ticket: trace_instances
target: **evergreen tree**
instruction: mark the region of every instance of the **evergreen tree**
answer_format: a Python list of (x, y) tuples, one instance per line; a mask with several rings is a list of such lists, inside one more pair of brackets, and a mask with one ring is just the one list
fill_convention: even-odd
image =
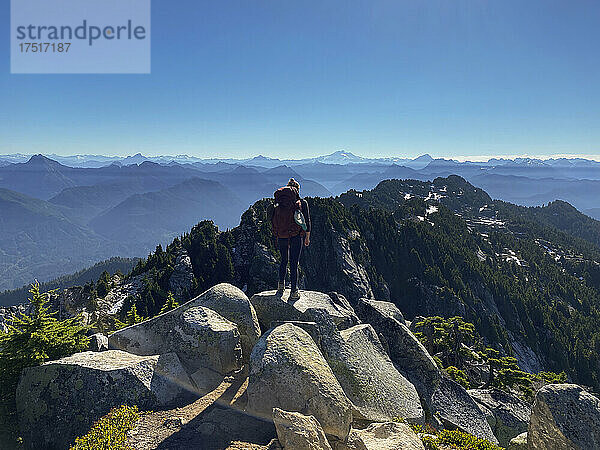
[(159, 313), (160, 314), (162, 314), (174, 309), (178, 307), (179, 305), (177, 301), (176, 301), (172, 292), (167, 293), (167, 298)]
[(106, 296), (112, 286), (111, 278), (109, 273), (105, 270), (101, 275), (97, 283), (97, 287), (96, 288), (98, 296), (102, 298)]
[(49, 312), (48, 299), (50, 293), (40, 293), (39, 284), (35, 283), (31, 287), (29, 300), (32, 306), (32, 313), (28, 315), (20, 315), (8, 320), (7, 324), (8, 330), (0, 333), (0, 392), (1, 404), (4, 414), (12, 415), (14, 411), (15, 391), (21, 372), (25, 368), (39, 365), (48, 360), (55, 360), (87, 349), (89, 339), (86, 335), (89, 327), (82, 325), (80, 317), (63, 320), (59, 320), (54, 317), (54, 313)]
[(143, 322), (145, 320), (144, 317), (140, 316), (137, 311), (137, 308), (135, 304), (133, 304), (130, 310), (127, 312), (126, 317), (126, 323), (129, 325), (133, 325), (137, 323)]

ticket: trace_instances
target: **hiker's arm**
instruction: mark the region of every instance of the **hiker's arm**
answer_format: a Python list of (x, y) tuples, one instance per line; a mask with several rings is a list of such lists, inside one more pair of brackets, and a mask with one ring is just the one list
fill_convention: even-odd
[(308, 204), (306, 200), (302, 200), (301, 204), (302, 206), (302, 211), (305, 218), (307, 228), (304, 241), (304, 245), (307, 246), (310, 244), (311, 222), (310, 213)]
[(308, 203), (304, 198), (301, 202), (302, 210), (302, 212), (304, 216), (307, 228), (306, 230), (307, 234), (311, 232), (311, 227), (312, 223), (311, 219), (310, 214)]

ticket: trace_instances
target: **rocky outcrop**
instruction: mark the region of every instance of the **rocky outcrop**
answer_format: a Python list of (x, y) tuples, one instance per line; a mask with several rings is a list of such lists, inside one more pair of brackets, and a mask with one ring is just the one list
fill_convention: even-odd
[(241, 368), (241, 348), (239, 332), (236, 325), (221, 316), (211, 309), (200, 306), (188, 308), (184, 305), (171, 311), (135, 325), (125, 328), (114, 333), (109, 338), (109, 344), (110, 348), (123, 350), (138, 355), (160, 354), (174, 351), (178, 356), (190, 374), (202, 368), (211, 370), (220, 374), (224, 374)]
[(331, 450), (331, 447), (319, 422), (312, 416), (306, 416), (296, 412), (290, 412), (284, 411), (278, 408), (273, 408), (273, 421), (275, 425), (279, 443), (281, 444), (284, 450)]
[(271, 323), (281, 321), (311, 321), (305, 318), (300, 311), (295, 308), (293, 303), (286, 300), (289, 298), (290, 291), (286, 290), (283, 296), (277, 295), (276, 291), (265, 291), (254, 295), (249, 299), (256, 312), (261, 330), (265, 331), (272, 327)]
[(17, 305), (0, 307), (0, 331), (7, 332), (9, 323), (16, 317), (25, 314), (29, 314), (30, 310), (29, 305), (23, 304)]
[[(261, 426), (270, 427), (273, 438), (275, 429), (284, 448), (357, 450), (397, 448), (423, 449), (421, 441), (406, 423), (393, 422), (399, 417), (410, 423), (424, 423), (426, 415), (435, 427), (455, 428), (510, 448), (523, 448), (523, 439), (529, 439), (529, 449), (571, 448), (576, 449), (600, 448), (600, 401), (576, 385), (548, 385), (538, 392), (530, 423), (530, 405), (507, 393), (493, 388), (467, 391), (442, 373), (422, 344), (409, 329), (400, 311), (391, 303), (362, 298), (354, 304), (358, 315), (343, 294), (304, 291), (296, 303), (271, 291), (254, 295), (251, 300), (239, 289), (229, 284), (219, 284), (174, 310), (118, 331), (107, 339), (111, 350), (105, 351), (106, 336), (92, 335), (90, 351), (24, 370), (17, 392), (17, 408), (25, 442), (43, 448), (67, 446), (76, 435), (85, 434), (92, 422), (120, 404), (138, 405), (141, 410), (179, 403), (183, 397), (212, 391), (223, 382), (225, 375), (242, 367), (242, 352), (248, 364), (248, 382), (240, 417), (247, 414)], [(210, 436), (220, 425), (202, 422), (202, 435)], [(261, 336), (259, 322), (269, 330)], [(210, 393), (215, 398), (223, 394), (216, 391)]]
[(424, 423), (424, 414), (416, 389), (408, 380), (399, 373), (383, 348), (373, 328), (368, 324), (363, 324), (338, 332), (333, 325), (326, 332), (321, 321), (321, 335), (323, 351), (327, 361), (344, 391), (355, 407), (357, 417), (371, 421), (389, 421), (399, 416), (413, 423)]
[(498, 443), (483, 412), (462, 386), (446, 377), (442, 377), (437, 387), (433, 393), (428, 403), (431, 410), (435, 415), (439, 417), (444, 425), (452, 429), (457, 428), (482, 439), (486, 439), (494, 443)]
[(169, 280), (169, 288), (177, 300), (186, 292), (190, 292), (193, 286), (194, 278), (193, 268), (190, 257), (185, 249), (181, 249), (177, 256), (174, 268)]
[(331, 290), (341, 293), (353, 304), (359, 298), (364, 297), (373, 298), (373, 292), (367, 271), (370, 264), (369, 250), (364, 239), (357, 228), (338, 229), (328, 218), (322, 208), (336, 205), (324, 205), (320, 200), (310, 202), (312, 222), (311, 246), (304, 252), (301, 271), (305, 274), (307, 286), (326, 292)]
[(235, 247), (231, 249), (232, 261), (235, 271), (236, 280), (235, 284), (243, 287), (244, 292), (251, 294), (274, 288), (277, 284), (278, 278), (278, 261), (276, 257), (276, 251), (257, 241), (259, 236), (264, 232), (264, 223), (269, 220), (265, 207), (267, 203), (263, 201), (249, 207), (241, 216), (239, 226), (231, 230), (235, 240)]
[[(85, 324), (90, 325), (109, 316), (113, 316), (121, 311), (126, 298), (137, 295), (143, 288), (143, 279), (146, 274), (124, 279), (121, 275), (114, 274), (110, 280), (111, 288), (104, 298), (96, 298), (89, 289), (82, 286), (75, 286), (48, 292), (48, 303), (49, 311), (53, 313), (55, 318), (62, 320), (79, 316)], [(0, 330), (5, 331), (7, 321), (16, 315), (23, 314), (30, 315), (32, 311), (32, 304), (28, 302), (12, 306), (0, 307)]]
[(211, 309), (230, 321), (237, 325), (241, 341), (243, 358), (244, 362), (248, 362), (252, 349), (259, 338), (261, 333), (256, 313), (246, 294), (238, 288), (228, 283), (221, 283), (209, 289), (183, 306), (182, 309), (190, 308), (196, 306), (202, 306)]
[[(263, 244), (256, 242), (254, 246), (253, 254), (250, 260), (250, 264), (248, 268), (248, 276), (250, 285), (254, 288), (253, 292), (258, 292), (270, 289), (277, 285), (278, 277), (279, 259)], [(303, 285), (301, 275), (299, 278), (299, 284), (301, 288)]]
[(88, 349), (91, 351), (103, 351), (108, 350), (108, 337), (101, 333), (96, 333), (89, 337), (89, 342)]
[(421, 343), (400, 319), (399, 311), (390, 304), (383, 302), (375, 302), (370, 299), (360, 299), (355, 308), (360, 319), (370, 323), (378, 334), (396, 368), (411, 381), (417, 390), (422, 401), (427, 407), (430, 413), (438, 417), (448, 426), (461, 429), (478, 437), (497, 442), (488, 423), (484, 414), (474, 401), (462, 387), (448, 378), (443, 377), (434, 360)]
[(16, 391), (17, 410), (21, 431), (26, 442), (34, 448), (67, 448), (77, 436), (86, 433), (94, 421), (109, 412), (111, 408), (124, 404), (137, 405), (143, 410), (170, 403), (184, 395), (191, 384), (175, 354), (147, 356), (138, 356), (116, 350), (102, 352), (85, 352), (24, 370)]
[(300, 298), (293, 302), (289, 301), (290, 290), (286, 290), (282, 296), (277, 295), (276, 291), (266, 291), (254, 295), (250, 300), (256, 311), (260, 325), (263, 330), (270, 329), (272, 321), (312, 321), (314, 318), (313, 314), (315, 310), (325, 310), (339, 328), (346, 328), (358, 323), (358, 319), (347, 301), (341, 301), (338, 296), (336, 303), (331, 296), (320, 292), (300, 290)]
[(152, 379), (151, 384), (151, 391), (155, 394), (158, 405), (171, 405), (177, 402), (181, 398), (191, 398), (191, 394), (197, 393), (197, 388), (193, 380), (188, 376), (187, 372), (176, 353), (172, 352), (159, 355), (155, 368), (155, 374)]
[(369, 299), (360, 299), (355, 307), (360, 320), (370, 323), (378, 334), (391, 359), (399, 370), (414, 384), (422, 398), (429, 397), (441, 378), (441, 374), (435, 362), (423, 345), (406, 326), (404, 323), (400, 322), (398, 314), (389, 312), (394, 310), (390, 307), (383, 308), (380, 306), (381, 302), (374, 303)]
[(488, 421), (494, 434), (498, 440), (501, 446), (506, 447), (512, 439), (518, 435), (527, 431), (531, 413), (531, 406), (517, 397), (499, 389), (473, 389), (468, 391), (469, 395), (475, 400), (478, 405), (483, 407), (492, 414)]
[[(351, 248), (351, 244), (354, 240), (360, 242), (360, 234), (358, 230), (349, 230), (346, 235), (333, 229), (330, 230), (331, 242), (340, 276), (347, 280), (347, 286), (336, 290), (338, 290), (351, 298), (356, 299), (362, 297), (372, 298), (373, 294), (366, 269), (359, 263), (355, 259)], [(336, 287), (336, 284), (331, 285)]]
[(271, 321), (271, 329), (281, 325), (286, 324), (291, 324), (296, 326), (302, 329), (308, 333), (320, 350), (322, 348), (321, 341), (321, 335), (320, 326), (316, 322), (310, 321)]
[(144, 279), (147, 274), (141, 274), (136, 276), (123, 279), (116, 274), (111, 280), (112, 287), (104, 298), (97, 299), (97, 310), (90, 314), (90, 320), (95, 320), (104, 316), (118, 314), (122, 309), (126, 299), (129, 297), (136, 297), (144, 288), (145, 284)]
[(374, 423), (364, 429), (360, 430), (352, 429), (346, 441), (335, 444), (334, 450), (386, 450), (390, 449), (415, 450), (425, 450), (424, 446), (419, 437), (412, 430), (409, 426), (403, 423), (390, 422), (384, 423)]
[(385, 317), (394, 319), (400, 323), (407, 324), (402, 313), (395, 304), (385, 301), (381, 301), (365, 298), (361, 299), (357, 308), (360, 312), (362, 321), (369, 323), (373, 320), (374, 321), (380, 320), (380, 317)]
[(293, 324), (284, 324), (269, 331), (260, 338), (251, 355), (248, 388), (248, 410), (270, 420), (273, 408), (314, 416), (322, 426), (326, 433), (343, 440), (348, 434), (352, 417), (351, 404), (318, 348), (308, 333)]
[(536, 394), (528, 431), (528, 445), (530, 450), (570, 449), (585, 450), (600, 449), (600, 399), (584, 391), (582, 387), (572, 384), (551, 384), (543, 387)]
[(526, 450), (528, 449), (527, 438), (527, 432), (523, 432), (525, 433), (522, 433), (510, 440), (509, 444), (506, 448), (506, 450)]
[(327, 293), (327, 294), (331, 299), (334, 305), (346, 315), (349, 316), (350, 320), (338, 325), (339, 328), (343, 328), (357, 324), (361, 323), (360, 319), (359, 319), (350, 303), (345, 296), (337, 292), (332, 291)]

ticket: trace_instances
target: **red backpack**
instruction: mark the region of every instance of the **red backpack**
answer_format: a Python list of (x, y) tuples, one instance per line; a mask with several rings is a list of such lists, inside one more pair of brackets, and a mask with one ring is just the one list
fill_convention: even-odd
[(273, 215), (271, 220), (274, 234), (279, 238), (287, 238), (296, 236), (301, 233), (302, 228), (295, 222), (294, 217), (295, 211), (301, 209), (301, 204), (297, 190), (289, 186), (285, 186), (276, 190), (274, 194), (274, 208)]

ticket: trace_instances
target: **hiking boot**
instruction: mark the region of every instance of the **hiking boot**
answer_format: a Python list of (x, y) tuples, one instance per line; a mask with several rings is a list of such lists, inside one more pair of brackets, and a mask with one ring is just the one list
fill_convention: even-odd
[(289, 297), (289, 300), (293, 300), (294, 301), (299, 299), (300, 297), (299, 290), (297, 289), (293, 290), (292, 290)]
[(283, 282), (278, 282), (277, 295), (282, 296), (284, 292), (285, 288), (285, 281)]

